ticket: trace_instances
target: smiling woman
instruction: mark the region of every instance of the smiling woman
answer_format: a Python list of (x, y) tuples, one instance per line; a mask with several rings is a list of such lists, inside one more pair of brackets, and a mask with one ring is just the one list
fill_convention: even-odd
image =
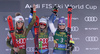
[[(26, 54), (26, 38), (29, 31), (32, 27), (33, 26), (36, 19), (36, 7), (37, 6), (33, 5), (34, 9), (33, 7), (34, 11), (32, 12), (34, 12), (33, 17), (31, 22), (29, 23), (28, 28), (25, 27), (23, 15), (22, 17), (20, 13), (16, 13), (15, 16), (16, 14), (15, 21), (15, 27), (13, 32), (11, 32), (9, 31), (7, 35), (7, 42), (6, 42), (8, 47), (12, 48), (11, 49), (11, 54)], [(11, 39), (13, 44), (9, 43), (11, 42)], [(13, 35), (10, 34), (14, 33), (13, 34)]]
[[(25, 28), (24, 23), (24, 19), (21, 15), (20, 13), (16, 13), (15, 16), (16, 14), (15, 21), (15, 31), (16, 29), (21, 30), (19, 29), (23, 30), (24, 28), (24, 34), (25, 32)], [(17, 30), (16, 32), (18, 32)], [(21, 32), (23, 32), (22, 30)]]

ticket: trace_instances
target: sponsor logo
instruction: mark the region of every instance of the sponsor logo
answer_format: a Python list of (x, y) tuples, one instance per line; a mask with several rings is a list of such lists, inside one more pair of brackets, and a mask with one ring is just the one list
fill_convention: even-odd
[(9, 30), (9, 28), (5, 28), (5, 30)]
[[(77, 18), (73, 17), (75, 18), (72, 18), (72, 20), (79, 20), (79, 18), (75, 17)], [(25, 17), (25, 21), (26, 20), (30, 19), (27, 17)], [(48, 21), (50, 17), (46, 17), (46, 18)], [(33, 16), (29, 15), (30, 18), (32, 18), (32, 17)], [(7, 18), (5, 18), (5, 21), (7, 21)], [(54, 19), (56, 20), (60, 19), (58, 18)], [(16, 19), (12, 18), (14, 22), (14, 20)], [(67, 17), (64, 19), (67, 20)]]
[(80, 38), (71, 38), (74, 40), (80, 40)]
[(95, 16), (87, 16), (83, 19), (87, 22), (95, 22), (99, 19)]
[(85, 28), (85, 30), (98, 30), (100, 28)]
[[(15, 19), (16, 18), (12, 18), (13, 22)], [(7, 21), (7, 18), (5, 18), (5, 21)]]
[(99, 47), (95, 48), (85, 48), (85, 50), (99, 50)]
[(49, 40), (47, 41), (52, 41), (50, 42), (54, 41), (53, 37), (51, 36), (49, 36)]
[(11, 49), (5, 49), (5, 51), (11, 51)]
[[(79, 20), (79, 18), (72, 18), (72, 20)], [(69, 18), (65, 17), (65, 21), (66, 20)], [(57, 21), (59, 18), (56, 18)]]
[(79, 52), (80, 50), (81, 49), (77, 46), (75, 46), (73, 51), (75, 52)]
[(28, 52), (34, 52), (34, 47), (27, 47), (26, 50)]
[(100, 39), (96, 36), (88, 36), (84, 39), (88, 42), (96, 42)]
[(77, 26), (72, 26), (71, 29), (71, 31), (79, 31), (79, 27)]
[(34, 40), (34, 38), (27, 38), (27, 40)]

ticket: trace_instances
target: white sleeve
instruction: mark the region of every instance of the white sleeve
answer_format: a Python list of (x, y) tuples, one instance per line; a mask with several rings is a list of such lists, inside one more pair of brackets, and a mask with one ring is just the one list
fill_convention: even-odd
[(54, 35), (57, 29), (58, 28), (55, 28), (53, 23), (49, 23), (49, 25), (50, 29), (53, 34)]

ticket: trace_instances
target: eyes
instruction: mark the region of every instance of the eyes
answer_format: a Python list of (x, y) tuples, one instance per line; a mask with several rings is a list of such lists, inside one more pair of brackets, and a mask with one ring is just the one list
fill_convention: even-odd
[(65, 23), (60, 23), (59, 26), (65, 26)]
[(40, 25), (42, 25), (46, 26), (46, 24), (44, 23), (40, 23)]
[(16, 23), (23, 23), (23, 21), (19, 21)]
[(64, 25), (58, 25), (61, 26), (66, 26)]

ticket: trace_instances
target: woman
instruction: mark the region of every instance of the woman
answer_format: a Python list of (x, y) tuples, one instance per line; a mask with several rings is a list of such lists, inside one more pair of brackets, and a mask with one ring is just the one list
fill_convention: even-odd
[(15, 28), (13, 33), (15, 38), (16, 38), (14, 43), (17, 45), (14, 47), (14, 45), (10, 43), (12, 39), (12, 35), (11, 37), (10, 32), (8, 32), (7, 37), (7, 42), (6, 42), (8, 47), (12, 48), (11, 49), (11, 54), (26, 54), (26, 38), (29, 31), (32, 27), (33, 26), (36, 19), (36, 7), (37, 6), (33, 5), (33, 11), (34, 9), (33, 13), (34, 11), (33, 17), (31, 22), (26, 29), (25, 27), (23, 15), (22, 17), (20, 13), (16, 13), (15, 22)]
[[(39, 53), (42, 54), (48, 54), (49, 50), (48, 45), (48, 39), (50, 31), (49, 27), (47, 27), (47, 21), (45, 17), (41, 17), (41, 19), (39, 19), (39, 35), (38, 39), (40, 43), (42, 40), (42, 52), (40, 47), (39, 49)], [(33, 26), (31, 32), (32, 32), (34, 39), (35, 37), (34, 32), (34, 28)], [(29, 19), (29, 24), (31, 20), (31, 16)], [(54, 19), (51, 21), (54, 22)], [(31, 8), (31, 12), (32, 14), (32, 10)], [(54, 12), (54, 11), (53, 10), (53, 12)], [(34, 53), (33, 52), (33, 54), (34, 54)]]
[[(57, 30), (54, 26), (53, 21), (52, 23), (53, 18), (57, 17), (56, 16), (55, 13), (51, 15), (49, 19), (49, 25), (50, 29), (53, 34), (54, 40), (54, 47), (53, 54), (66, 54), (66, 51), (67, 47), (66, 49), (67, 41), (67, 33), (65, 29), (66, 24), (65, 19), (66, 18), (61, 17), (63, 18), (59, 18), (58, 22), (58, 26)], [(74, 43), (73, 44), (75, 43), (72, 41), (71, 40), (69, 41)], [(73, 45), (70, 47), (74, 47), (74, 45)], [(71, 48), (71, 50), (72, 50), (72, 49)]]

